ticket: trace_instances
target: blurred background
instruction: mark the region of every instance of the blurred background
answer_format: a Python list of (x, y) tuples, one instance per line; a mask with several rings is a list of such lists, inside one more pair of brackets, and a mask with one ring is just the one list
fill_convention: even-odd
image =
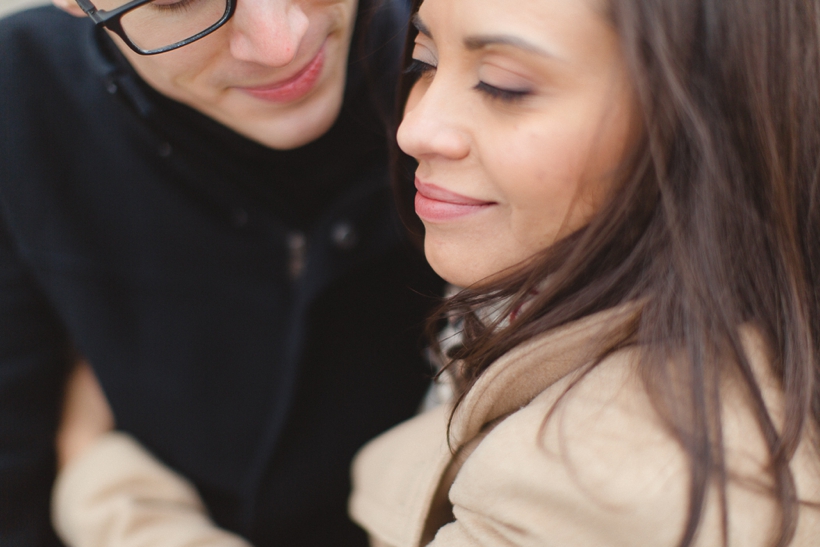
[(13, 12), (32, 6), (45, 4), (50, 2), (50, 0), (0, 0), (0, 17), (2, 17)]

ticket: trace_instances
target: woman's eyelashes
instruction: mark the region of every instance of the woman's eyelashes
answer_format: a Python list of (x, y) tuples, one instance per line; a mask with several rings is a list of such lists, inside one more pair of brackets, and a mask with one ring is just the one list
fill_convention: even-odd
[(532, 91), (528, 89), (507, 89), (498, 87), (482, 81), (481, 81), (473, 88), (491, 98), (510, 103), (520, 101), (532, 94)]
[(424, 61), (417, 59), (413, 58), (410, 63), (405, 70), (404, 73), (412, 76), (419, 77), (428, 74), (436, 69), (436, 66)]
[[(532, 90), (528, 89), (509, 89), (496, 86), (480, 80), (472, 89), (476, 90), (492, 99), (508, 103), (518, 102), (532, 94)], [(419, 59), (413, 58), (404, 73), (417, 79), (426, 76), (432, 76), (432, 73), (437, 70), (437, 66), (425, 61)]]

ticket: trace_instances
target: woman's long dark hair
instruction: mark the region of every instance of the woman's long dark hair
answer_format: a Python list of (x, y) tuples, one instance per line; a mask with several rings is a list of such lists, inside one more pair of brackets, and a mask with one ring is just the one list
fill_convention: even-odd
[[(637, 94), (645, 137), (625, 164), (624, 175), (605, 206), (583, 227), (500, 281), (465, 290), (444, 305), (442, 315), (464, 318), (463, 345), (451, 356), (458, 361), (462, 388), (465, 392), (493, 361), (519, 344), (556, 327), (622, 303), (642, 301), (641, 318), (624, 332), (620, 344), (636, 343), (644, 350), (639, 370), (653, 404), (689, 458), (691, 473), (689, 514), (680, 545), (691, 546), (701, 518), (708, 488), (716, 483), (722, 495), (724, 541), (728, 543), (725, 494), (727, 481), (720, 416), (722, 379), (733, 377), (745, 390), (769, 451), (773, 494), (781, 509), (781, 526), (775, 545), (786, 546), (794, 535), (799, 505), (789, 464), (802, 438), (810, 437), (818, 455), (820, 446), (812, 433), (820, 424), (820, 215), (818, 189), (820, 173), (820, 0), (610, 0), (609, 13), (619, 34)], [(768, 347), (772, 374), (780, 381), (785, 398), (784, 421), (775, 425), (740, 340), (740, 325), (754, 325)], [(397, 182), (407, 224), (421, 232), (412, 212), (412, 165), (407, 157), (397, 153)], [(478, 309), (503, 303), (507, 310), (519, 309), (527, 299), (525, 310), (510, 325), (488, 324), (478, 318)], [(405, 78), (398, 98), (403, 103), (413, 82)], [(411, 28), (408, 46), (416, 35)]]

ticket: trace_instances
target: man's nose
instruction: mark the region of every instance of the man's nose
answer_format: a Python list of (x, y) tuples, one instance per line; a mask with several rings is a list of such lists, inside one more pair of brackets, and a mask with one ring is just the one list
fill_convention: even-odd
[(298, 1), (288, 0), (238, 0), (236, 7), (236, 11), (230, 22), (231, 29), (230, 48), (233, 57), (242, 60), (270, 66), (285, 66), (295, 58), (301, 42), (309, 26), (309, 21)]

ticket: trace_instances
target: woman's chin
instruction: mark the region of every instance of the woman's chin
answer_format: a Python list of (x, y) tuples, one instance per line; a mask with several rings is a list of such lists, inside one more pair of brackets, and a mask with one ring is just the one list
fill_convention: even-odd
[(486, 263), (488, 256), (484, 253), (475, 253), (479, 256), (469, 256), (431, 245), (425, 241), (425, 253), (427, 260), (431, 267), (442, 279), (451, 284), (459, 287), (479, 288), (488, 284), (502, 276), (505, 270)]

